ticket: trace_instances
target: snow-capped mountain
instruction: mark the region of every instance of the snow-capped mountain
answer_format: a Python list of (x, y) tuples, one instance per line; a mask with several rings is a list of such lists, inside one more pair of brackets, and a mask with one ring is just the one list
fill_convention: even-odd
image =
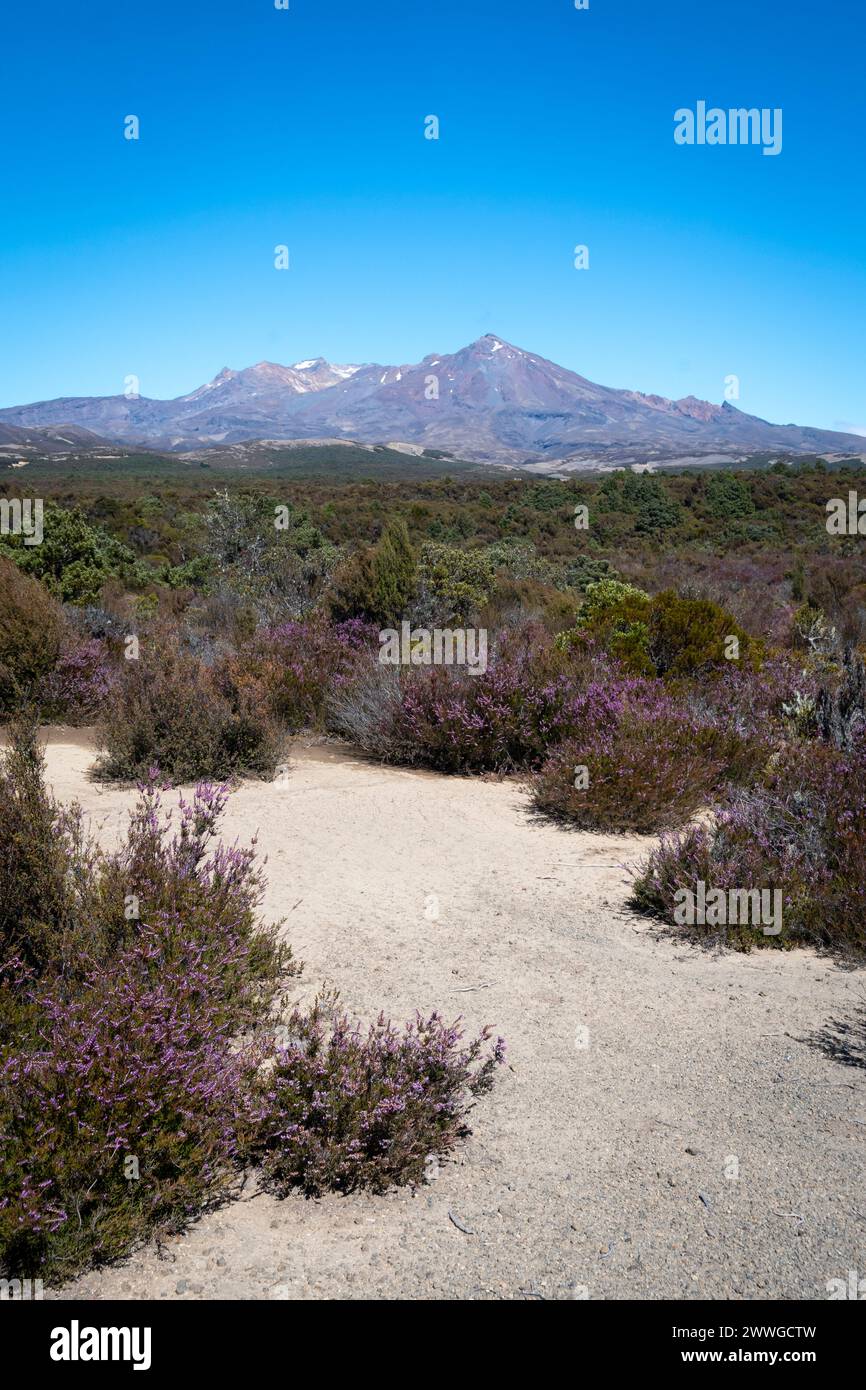
[(242, 370), (222, 369), (212, 381), (183, 396), (168, 401), (123, 396), (64, 398), (0, 410), (0, 423), (22, 427), (69, 425), (91, 430), (107, 439), (159, 448), (184, 449), (256, 439), (344, 438), (376, 443), (398, 440), (447, 451), (470, 460), (528, 463), (563, 460), (581, 450), (621, 448), (676, 451), (751, 450), (863, 452), (866, 446), (862, 437), (794, 425), (775, 425), (746, 414), (727, 402), (717, 405), (690, 396), (679, 400), (601, 385), (489, 333), (452, 354), (430, 354), (417, 364), (340, 366), (319, 357), (284, 366), (266, 361)]

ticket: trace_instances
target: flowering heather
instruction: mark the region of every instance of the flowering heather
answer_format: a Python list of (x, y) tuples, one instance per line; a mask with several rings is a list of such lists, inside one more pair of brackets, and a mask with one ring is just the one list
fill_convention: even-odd
[(569, 738), (555, 748), (531, 783), (536, 808), (582, 828), (624, 830), (648, 833), (682, 824), (708, 803), (731, 765), (742, 753), (742, 740), (734, 733), (717, 726), (707, 715), (694, 712), (659, 680), (610, 674), (606, 690), (617, 717), (605, 726), (589, 726), (580, 737)]
[(787, 652), (774, 652), (765, 658), (759, 670), (731, 663), (722, 671), (690, 693), (690, 698), (712, 714), (717, 722), (730, 725), (749, 738), (757, 738), (771, 744), (786, 734), (786, 710), (799, 697), (813, 701), (817, 696), (820, 680), (809, 658), (797, 657)]
[[(236, 1031), (254, 1026), (266, 1013), (285, 977), (299, 972), (288, 946), (277, 942), (278, 925), (264, 927), (255, 916), (264, 891), (264, 877), (256, 857), (255, 842), (246, 848), (214, 841), (229, 793), (224, 785), (200, 783), (189, 800), (179, 795), (177, 826), (173, 811), (163, 811), (163, 790), (155, 771), (139, 790), (139, 802), (132, 812), (126, 843), (102, 862), (102, 895), (112, 904), (106, 936), (111, 943), (138, 936), (137, 918), (127, 924), (128, 895), (133, 892), (140, 921), (149, 921), (165, 955), (172, 954), (176, 937), (186, 939), (202, 952), (202, 968), (217, 971), (225, 1018), (231, 1017)], [(124, 929), (118, 925), (117, 914), (123, 909)]]
[(780, 888), (783, 895), (783, 927), (780, 935), (767, 937), (747, 929), (729, 931), (728, 943), (746, 949), (756, 944), (787, 945), (806, 942), (863, 953), (866, 948), (866, 888), (862, 868), (866, 854), (866, 745), (846, 754), (816, 741), (790, 745), (780, 753), (756, 788), (732, 790), (709, 826), (688, 828), (681, 835), (663, 839), (634, 885), (634, 901), (642, 908), (673, 922), (675, 893), (682, 888), (693, 890), (698, 879), (709, 889)]
[(295, 1009), (287, 1021), (288, 1040), (276, 1053), (275, 1065), (262, 1083), (259, 1104), (265, 1115), (259, 1138), (259, 1153), (265, 1175), (276, 1191), (285, 1192), (297, 1185), (312, 1196), (330, 1188), (345, 1192), (364, 1187), (381, 1192), (398, 1182), (420, 1182), (429, 1160), (448, 1153), (467, 1130), (465, 1120), (473, 1098), (491, 1089), (496, 1069), (504, 1061), (505, 1045), (501, 1037), (488, 1049), (489, 1029), (465, 1045), (458, 1023), (446, 1025), (437, 1013), (411, 1021), (398, 1030), (381, 1014), (365, 1033), (338, 1010), (337, 995), (319, 997), (308, 1013)]
[(396, 673), (392, 667), (365, 668), (343, 694), (330, 701), (329, 726), (351, 736), (371, 754), (387, 760), (423, 764), (445, 772), (506, 771), (539, 765), (549, 745), (580, 729), (611, 722), (615, 708), (602, 684), (588, 682), (582, 659), (556, 650), (547, 635), (534, 623), (501, 635), (493, 650), (485, 673), (471, 676), (462, 666), (410, 666)]
[(577, 730), (608, 727), (616, 715), (616, 698), (597, 682), (582, 690), (565, 673), (532, 680), (529, 671), (508, 661), (495, 662), (484, 675), (473, 678), (444, 667), (432, 667), (406, 681), (399, 716), (399, 731), (418, 761), (443, 771), (508, 771), (538, 764), (548, 746)]
[[(225, 1191), (235, 1176), (239, 1132), (247, 1125), (252, 1080), (267, 1040), (260, 1034), (282, 982), (296, 970), (287, 947), (255, 919), (263, 882), (252, 849), (212, 844), (225, 803), (226, 788), (203, 785), (181, 803), (179, 819), (164, 811), (155, 777), (143, 788), (124, 844), (112, 855), (101, 854), (83, 840), (78, 812), (65, 815), (44, 793), (36, 744), (18, 735), (0, 771), (18, 790), (0, 829), (0, 864), (10, 852), (28, 896), (17, 904), (18, 928), (4, 920), (4, 951), (0, 990), (0, 1260), (9, 1267), (63, 1275), (89, 1262), (115, 1256), (149, 1231), (176, 1229), (204, 1202)], [(122, 1164), (132, 1157), (138, 1176), (131, 1178)]]
[(330, 626), (321, 621), (290, 622), (261, 630), (241, 649), (231, 667), (234, 678), (240, 687), (252, 684), (263, 690), (273, 713), (282, 724), (292, 730), (319, 725), (327, 696), (342, 690), (351, 680), (370, 651), (376, 647), (377, 627), (358, 619), (350, 619)]
[(427, 1153), (445, 1153), (464, 1131), (469, 1098), (489, 1088), (502, 1044), (484, 1056), (487, 1032), (467, 1045), (435, 1015), (397, 1031), (380, 1018), (365, 1038), (343, 1018), (327, 1019), (323, 1001), (288, 1018), (289, 1045), (276, 1048), (281, 989), (299, 969), (273, 927), (256, 918), (264, 885), (254, 846), (225, 845), (216, 839), (228, 789), (203, 782), (173, 810), (164, 807), (165, 787), (154, 769), (141, 788), (124, 843), (109, 855), (85, 840), (78, 809), (65, 812), (45, 793), (42, 758), (32, 729), (14, 728), (12, 746), (0, 762), (0, 1273), (65, 1279), (89, 1265), (124, 1254), (139, 1240), (182, 1229), (205, 1205), (229, 1196), (248, 1162), (261, 1160), (275, 1185), (384, 1187), (419, 1178)]
[(90, 639), (76, 642), (63, 648), (54, 667), (43, 679), (36, 696), (43, 717), (79, 724), (91, 721), (99, 713), (113, 686), (116, 677), (109, 660), (107, 645), (98, 639)]
[(86, 964), (72, 983), (61, 977), (18, 991), (18, 1006), (31, 1006), (39, 1027), (3, 1047), (0, 1057), (0, 1259), (8, 1268), (64, 1277), (85, 1265), (118, 1256), (147, 1234), (179, 1230), (204, 1203), (228, 1192), (237, 1175), (238, 1135), (260, 1051), (255, 1043), (234, 1044), (234, 1027), (226, 1020), (221, 976), (238, 969), (237, 942), (227, 943), (221, 953), (175, 935), (168, 948), (166, 922), (157, 930), (142, 924), (136, 943), (113, 956), (110, 966)]

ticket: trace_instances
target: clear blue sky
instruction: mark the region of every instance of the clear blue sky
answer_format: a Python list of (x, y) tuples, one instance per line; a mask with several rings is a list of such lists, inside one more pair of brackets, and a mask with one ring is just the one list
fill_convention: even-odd
[[(134, 373), (147, 397), (189, 392), (225, 366), (308, 358), (399, 363), (459, 347), (488, 330), (609, 385), (721, 400), (727, 374), (741, 378), (740, 408), (775, 420), (866, 430), (866, 228), (864, 26), (861, 0), (727, 0), (720, 4), (592, 0), (586, 12), (563, 0), (296, 0), (283, 12), (269, 0), (158, 0), (136, 5), (93, 0), (82, 6), (52, 1), (6, 8), (0, 26), (0, 148), (3, 152), (0, 218), (0, 406), (61, 395), (117, 393)], [(783, 153), (770, 158), (754, 147), (679, 147), (673, 142), (674, 111), (702, 100), (717, 105), (783, 108)], [(423, 139), (423, 121), (431, 113), (441, 118), (439, 142)], [(290, 246), (291, 270), (273, 269), (273, 247)], [(573, 269), (573, 246), (590, 247), (590, 270)], [(141, 140), (123, 139), (123, 119), (139, 115)]]

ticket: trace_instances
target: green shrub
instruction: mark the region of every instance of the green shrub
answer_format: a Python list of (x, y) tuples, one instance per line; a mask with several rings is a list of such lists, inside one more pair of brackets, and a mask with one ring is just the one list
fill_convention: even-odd
[(50, 503), (44, 508), (43, 541), (37, 546), (27, 547), (20, 536), (0, 537), (0, 543), (23, 571), (43, 581), (47, 588), (65, 602), (82, 605), (95, 603), (101, 588), (109, 579), (120, 576), (131, 589), (150, 582), (148, 567), (137, 560), (133, 552), (98, 526), (93, 525), (79, 508), (67, 509)]
[(332, 620), (338, 622), (358, 618), (386, 627), (392, 626), (401, 619), (416, 589), (416, 563), (405, 522), (398, 518), (389, 523), (375, 546), (356, 552), (333, 576), (326, 602)]
[(38, 582), (24, 574), (8, 559), (0, 557), (0, 716), (10, 713), (33, 697), (39, 683), (55, 666), (59, 657), (63, 625), (62, 613), (58, 605)]
[(708, 509), (711, 515), (723, 520), (748, 516), (754, 513), (755, 507), (751, 492), (747, 482), (729, 473), (721, 472), (710, 474), (706, 481), (706, 494)]
[[(614, 580), (607, 579), (588, 585), (585, 600), (578, 611), (576, 627), (561, 634), (558, 643), (565, 648), (593, 639), (634, 674), (670, 677), (695, 676), (736, 661), (752, 665), (761, 658), (761, 645), (749, 637), (729, 613), (710, 600), (682, 598), (669, 589), (651, 598), (639, 588)], [(729, 641), (736, 638), (736, 649)], [(735, 658), (727, 653), (737, 650)]]
[(625, 669), (636, 675), (653, 675), (656, 671), (649, 652), (649, 619), (652, 609), (652, 600), (644, 591), (630, 584), (611, 578), (605, 578), (587, 585), (584, 600), (577, 612), (575, 627), (562, 632), (557, 639), (557, 645), (563, 650), (584, 645), (587, 639), (599, 645), (622, 664)]
[(466, 622), (485, 603), (492, 589), (494, 574), (494, 559), (491, 552), (486, 553), (478, 550), (464, 550), (456, 547), (428, 542), (422, 546), (418, 577), (431, 593), (444, 622)]
[(725, 655), (729, 638), (737, 638), (739, 661), (749, 664), (759, 657), (760, 649), (727, 612), (709, 600), (680, 598), (672, 591), (666, 591), (653, 598), (650, 612), (648, 650), (657, 674), (664, 676), (697, 675), (713, 667), (724, 667), (730, 658)]

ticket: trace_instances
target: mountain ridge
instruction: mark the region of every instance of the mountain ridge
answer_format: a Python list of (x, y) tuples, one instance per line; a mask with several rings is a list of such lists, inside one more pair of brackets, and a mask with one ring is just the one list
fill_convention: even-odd
[(166, 400), (137, 396), (63, 397), (0, 410), (0, 424), (13, 427), (62, 426), (89, 430), (113, 442), (174, 451), (236, 443), (257, 439), (348, 438), (377, 444), (396, 439), (453, 453), (471, 461), (519, 463), (562, 462), (585, 449), (662, 451), (778, 449), (795, 453), (866, 451), (866, 438), (798, 425), (778, 425), (743, 412), (726, 400), (718, 405), (691, 395), (675, 400), (656, 394), (604, 386), (489, 333), (452, 353), (427, 355), (419, 363), (339, 365), (317, 356), (286, 366), (265, 360), (240, 370), (224, 366), (212, 380), (186, 394)]

